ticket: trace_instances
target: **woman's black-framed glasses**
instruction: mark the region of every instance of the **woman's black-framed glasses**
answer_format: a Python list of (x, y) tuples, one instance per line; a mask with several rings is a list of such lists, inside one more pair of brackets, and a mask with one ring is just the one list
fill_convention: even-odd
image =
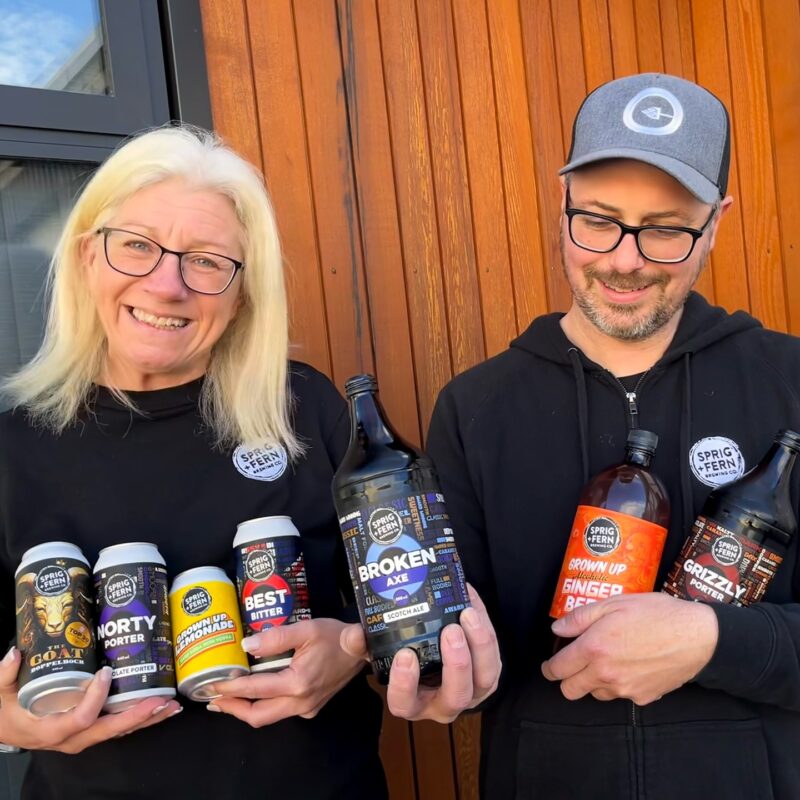
[(570, 238), (574, 244), (583, 249), (598, 253), (607, 253), (613, 251), (620, 243), (625, 235), (630, 234), (634, 236), (639, 253), (646, 259), (652, 262), (674, 264), (686, 261), (690, 256), (698, 239), (702, 237), (718, 210), (716, 203), (707, 220), (700, 229), (677, 226), (628, 226), (614, 218), (570, 207), (570, 196), (567, 190), (565, 213), (568, 219), (568, 227)]
[(245, 268), (243, 263), (224, 255), (202, 251), (174, 251), (141, 234), (123, 229), (104, 227), (95, 232), (104, 236), (104, 249), (107, 262), (116, 271), (129, 276), (142, 277), (154, 271), (166, 253), (178, 256), (181, 279), (187, 288), (200, 294), (213, 295), (222, 294), (231, 284), (238, 270)]

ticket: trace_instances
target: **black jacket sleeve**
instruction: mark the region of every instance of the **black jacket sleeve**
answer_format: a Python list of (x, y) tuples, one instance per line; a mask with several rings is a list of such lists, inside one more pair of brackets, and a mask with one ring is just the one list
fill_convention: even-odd
[(779, 605), (761, 602), (745, 609), (722, 603), (715, 603), (710, 606), (716, 614), (719, 626), (718, 644), (711, 660), (695, 679), (697, 683), (707, 688), (717, 689), (751, 701), (769, 704), (800, 712), (800, 604)]
[(492, 620), (496, 620), (497, 603), (490, 551), (488, 546), (484, 513), (481, 502), (478, 476), (471, 472), (462, 434), (472, 422), (473, 418), (463, 419), (454, 399), (446, 386), (441, 393), (435, 406), (428, 434), (427, 450), (435, 464), (451, 521), (457, 548), (464, 566), (466, 579), (477, 591), (486, 605)]

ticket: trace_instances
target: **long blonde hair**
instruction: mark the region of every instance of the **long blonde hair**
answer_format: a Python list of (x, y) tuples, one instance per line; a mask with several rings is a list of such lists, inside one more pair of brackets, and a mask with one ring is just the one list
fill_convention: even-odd
[[(209, 131), (185, 125), (160, 128), (135, 136), (111, 155), (86, 185), (68, 217), (53, 255), (48, 275), (49, 302), (44, 341), (34, 359), (3, 383), (14, 404), (27, 410), (34, 422), (58, 433), (74, 422), (89, 398), (105, 362), (106, 338), (82, 271), (81, 243), (107, 221), (125, 200), (144, 187), (178, 176), (197, 188), (215, 191), (231, 200), (245, 235), (241, 301), (236, 315), (213, 349), (201, 397), (201, 412), (219, 445), (229, 446), (235, 443), (282, 443), (293, 457), (303, 452), (290, 424), (290, 400), (287, 380), (288, 340), (287, 306), (279, 238), (271, 203), (259, 172)], [(134, 409), (133, 403), (120, 388), (110, 387), (122, 402)]]

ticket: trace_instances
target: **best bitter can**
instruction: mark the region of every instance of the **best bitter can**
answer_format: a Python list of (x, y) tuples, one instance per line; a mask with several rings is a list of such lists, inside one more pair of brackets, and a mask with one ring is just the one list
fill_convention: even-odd
[(57, 541), (40, 544), (26, 551), (15, 574), (16, 616), (16, 645), (21, 654), (18, 699), (21, 706), (38, 716), (67, 711), (80, 701), (97, 667), (94, 630), (94, 606), (91, 576), (88, 562), (79, 548), (73, 544)]
[(207, 701), (219, 696), (209, 689), (212, 684), (249, 674), (248, 658), (241, 647), (242, 627), (235, 586), (221, 568), (206, 566), (188, 570), (175, 577), (169, 595), (171, 619), (174, 641), (174, 652), (178, 691), (193, 700)]
[(98, 617), (97, 637), (100, 655), (104, 665), (112, 666), (112, 680), (108, 698), (104, 707), (108, 712), (119, 712), (150, 696), (174, 697), (176, 692), (165, 561), (154, 544), (137, 542), (114, 545), (101, 550), (94, 570)]
[[(245, 631), (250, 634), (269, 628), (311, 618), (305, 569), (299, 533), (289, 516), (273, 516), (249, 520), (239, 524), (233, 544), (236, 562), (236, 579)], [(290, 663), (293, 650), (270, 657), (249, 657), (252, 671), (272, 671), (282, 669)]]

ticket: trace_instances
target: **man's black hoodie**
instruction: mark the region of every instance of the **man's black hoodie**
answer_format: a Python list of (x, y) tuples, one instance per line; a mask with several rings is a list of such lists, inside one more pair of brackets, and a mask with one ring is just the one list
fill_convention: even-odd
[[(539, 317), (506, 351), (455, 378), (440, 394), (427, 443), (438, 468), (468, 578), (486, 599), (500, 638), (504, 667), (500, 690), (483, 714), (481, 787), (483, 798), (646, 798), (650, 800), (717, 798), (800, 798), (800, 615), (796, 537), (762, 603), (747, 609), (715, 604), (720, 632), (715, 655), (695, 680), (644, 707), (628, 701), (565, 700), (557, 684), (543, 679), (539, 665), (553, 654), (549, 610), (580, 490), (590, 476), (622, 460), (628, 430), (634, 426), (657, 432), (660, 440), (652, 467), (668, 487), (673, 515), (655, 588), (659, 589), (712, 485), (701, 454), (725, 447), (719, 470), (733, 474), (752, 468), (766, 452), (779, 428), (800, 429), (800, 344), (795, 338), (767, 330), (743, 311), (732, 315), (691, 294), (668, 352), (640, 379), (633, 404), (621, 382), (574, 347), (560, 328), (560, 313)], [(800, 467), (793, 476), (791, 497), (796, 510), (800, 499)]]

